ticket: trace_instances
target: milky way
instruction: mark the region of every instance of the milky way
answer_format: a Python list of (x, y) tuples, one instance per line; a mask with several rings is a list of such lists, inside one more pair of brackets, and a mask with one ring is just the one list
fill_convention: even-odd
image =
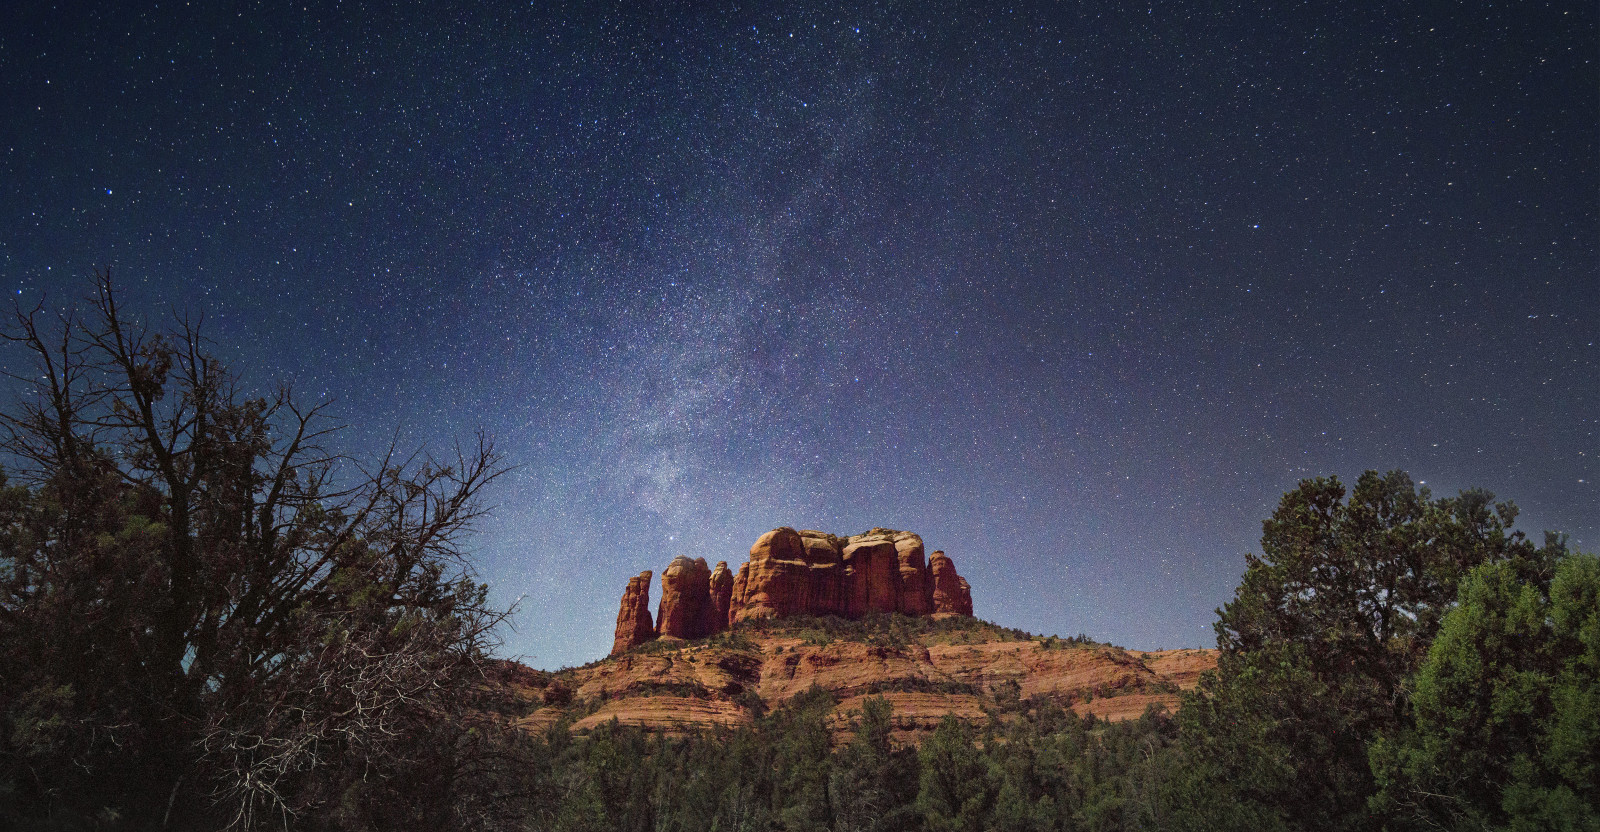
[(1403, 467), (1442, 495), (1479, 485), (1519, 502), (1524, 530), (1562, 529), (1589, 551), (1599, 545), (1600, 205), (1596, 8), (1576, 4), (1453, 7), (1445, 14), (1351, 3), (1236, 16), (1188, 3), (1111, 10), (1091, 5), (676, 9), (516, 6), (390, 13), (268, 4), (222, 9), (25, 8), (0, 36), (0, 274), (21, 302), (66, 303), (91, 267), (112, 265), (132, 307), (156, 318), (172, 305), (204, 312), (218, 352), (255, 385), (289, 381), (304, 398), (335, 397), (349, 451), (368, 454), (393, 438), (438, 449), (483, 427), (516, 467), (491, 496), (498, 509), (475, 540), (480, 572), (502, 602), (522, 601), (503, 651), (549, 668), (603, 655), (626, 578), (683, 554), (737, 563), (760, 532), (782, 524), (853, 534), (875, 525), (915, 530), (956, 559), (982, 616), (1006, 625), (1145, 648), (1210, 644), (1213, 609), (1227, 599), (1276, 499), (1303, 477)]

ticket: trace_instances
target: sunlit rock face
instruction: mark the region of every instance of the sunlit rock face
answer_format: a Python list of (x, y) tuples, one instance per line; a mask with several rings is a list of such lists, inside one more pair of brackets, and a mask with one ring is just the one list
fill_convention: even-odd
[(761, 536), (750, 548), (749, 559), (734, 574), (723, 561), (712, 571), (703, 558), (678, 557), (662, 572), (662, 598), (653, 628), (648, 608), (649, 571), (629, 581), (620, 612), (613, 655), (655, 637), (690, 639), (713, 635), (743, 620), (804, 614), (856, 618), (872, 613), (900, 613), (908, 615), (972, 614), (970, 586), (956, 573), (952, 560), (941, 551), (925, 558), (924, 542), (916, 533), (879, 528), (846, 538), (820, 531), (780, 527)]
[(805, 612), (810, 593), (810, 567), (805, 558), (806, 549), (800, 534), (792, 528), (783, 527), (764, 534), (751, 548), (749, 561), (740, 569), (744, 592), (740, 593), (740, 580), (736, 578), (730, 623), (753, 618), (791, 615)]
[(917, 534), (901, 531), (894, 536), (900, 589), (897, 610), (903, 614), (915, 616), (926, 615), (933, 613), (933, 584), (932, 575), (925, 562), (923, 541)]

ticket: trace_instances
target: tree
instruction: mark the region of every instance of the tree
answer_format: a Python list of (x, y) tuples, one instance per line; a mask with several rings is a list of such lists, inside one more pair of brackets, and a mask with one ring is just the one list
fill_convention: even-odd
[(1265, 809), (1295, 829), (1367, 829), (1377, 825), (1365, 808), (1376, 788), (1367, 759), (1367, 742), (1406, 723), (1410, 715), (1402, 684), (1420, 665), (1463, 576), (1481, 564), (1518, 559), (1534, 570), (1551, 558), (1510, 528), (1517, 509), (1480, 490), (1436, 500), (1399, 471), (1383, 474), (1364, 472), (1350, 496), (1336, 478), (1306, 480), (1286, 495), (1263, 527), (1262, 555), (1247, 557), (1247, 570), (1233, 600), (1218, 612), (1219, 668), (1181, 709), (1184, 754), (1205, 762), (1209, 777), (1226, 784), (1233, 809), (1214, 807), (1209, 811), (1247, 816)]
[(1371, 762), (1381, 788), (1373, 806), (1394, 813), (1418, 828), (1600, 829), (1600, 558), (1574, 553), (1559, 559), (1553, 578), (1506, 563), (1486, 564), (1474, 570), (1462, 584), (1459, 604), (1448, 613), (1422, 667), (1410, 686), (1416, 717), (1415, 727), (1373, 743)]
[(87, 318), (65, 312), (51, 328), (40, 309), (19, 313), (9, 341), (33, 356), (34, 370), (12, 374), (32, 395), (0, 418), (0, 446), (13, 479), (0, 500), (0, 824), (155, 828), (455, 824), (456, 799), (485, 735), (469, 733), (497, 613), (471, 575), (461, 544), (483, 509), (478, 495), (502, 470), (490, 443), (482, 438), (444, 464), (420, 453), (403, 458), (392, 452), (366, 467), (327, 449), (326, 405), (301, 406), (286, 389), (253, 398), (208, 351), (198, 325), (183, 319), (159, 333), (132, 320), (119, 307), (109, 273), (100, 273)]
[(970, 727), (947, 714), (919, 748), (920, 788), (915, 801), (930, 832), (977, 832), (986, 816), (990, 797), (986, 769), (980, 752), (975, 748)]
[(893, 707), (882, 695), (863, 698), (860, 718), (851, 741), (837, 752), (829, 777), (828, 792), (835, 817), (834, 829), (840, 832), (883, 832), (914, 827), (916, 819), (910, 807), (914, 799), (917, 782), (915, 751), (911, 749), (896, 750), (892, 747)]

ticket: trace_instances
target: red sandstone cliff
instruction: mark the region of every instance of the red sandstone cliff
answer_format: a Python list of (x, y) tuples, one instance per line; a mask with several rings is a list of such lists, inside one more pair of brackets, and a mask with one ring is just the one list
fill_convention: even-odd
[(629, 580), (621, 601), (615, 632), (612, 654), (620, 653), (654, 638), (655, 634), (649, 609), (649, 591), (652, 573), (648, 570)]
[(848, 538), (825, 532), (782, 527), (762, 535), (751, 548), (749, 560), (740, 566), (736, 578), (723, 561), (713, 573), (703, 560), (677, 556), (662, 574), (662, 596), (654, 630), (650, 629), (648, 603), (649, 573), (630, 581), (622, 602), (613, 654), (622, 652), (654, 636), (691, 639), (713, 635), (740, 621), (803, 614), (857, 618), (872, 613), (901, 613), (914, 616), (937, 614), (972, 615), (970, 587), (956, 572), (952, 561), (940, 551), (925, 561), (923, 540), (914, 533), (878, 528)]
[(729, 610), (734, 583), (734, 576), (724, 561), (718, 562), (709, 579), (710, 604), (706, 611), (704, 630), (707, 634), (718, 632), (726, 628), (730, 619)]
[(687, 639), (701, 638), (715, 631), (709, 629), (708, 613), (712, 606), (710, 592), (710, 571), (704, 558), (692, 560), (680, 555), (662, 572), (662, 595), (657, 618), (656, 635)]
[(972, 615), (972, 604), (969, 583), (957, 574), (952, 561), (941, 551), (935, 551), (930, 559), (930, 566), (933, 612), (937, 614), (952, 614)]
[(686, 729), (753, 724), (752, 698), (767, 708), (781, 708), (798, 694), (817, 686), (833, 694), (836, 704), (828, 722), (839, 740), (849, 731), (849, 711), (860, 709), (865, 696), (882, 696), (893, 705), (896, 743), (915, 743), (929, 735), (946, 715), (982, 726), (998, 715), (1004, 722), (1018, 717), (1001, 703), (1041, 697), (1080, 713), (1114, 721), (1138, 718), (1152, 703), (1176, 711), (1183, 691), (1196, 687), (1202, 672), (1216, 667), (1216, 650), (1127, 651), (1108, 645), (1080, 644), (1024, 635), (975, 620), (952, 617), (915, 626), (883, 622), (874, 639), (844, 627), (786, 624), (781, 618), (752, 623), (741, 639), (729, 642), (673, 643), (648, 653), (634, 652), (550, 675), (523, 669), (529, 678), (518, 682), (524, 700), (542, 705), (520, 722), (530, 731), (542, 731), (571, 713), (574, 702), (583, 707), (571, 729), (581, 732), (612, 720), (670, 733)]

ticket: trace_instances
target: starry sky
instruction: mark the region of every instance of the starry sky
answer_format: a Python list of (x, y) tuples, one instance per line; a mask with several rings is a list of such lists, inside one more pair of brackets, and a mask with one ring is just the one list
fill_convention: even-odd
[(262, 390), (289, 381), (303, 399), (335, 398), (346, 451), (367, 455), (390, 440), (442, 450), (484, 428), (516, 467), (488, 496), (497, 509), (470, 545), (499, 603), (521, 602), (501, 651), (546, 669), (586, 662), (607, 652), (625, 579), (683, 554), (739, 563), (758, 534), (782, 524), (851, 534), (878, 525), (917, 531), (970, 579), (979, 616), (1039, 633), (1082, 634), (1134, 648), (1211, 645), (1214, 609), (1228, 599), (1276, 501), (1302, 477), (1404, 468), (1442, 495), (1479, 485), (1521, 505), (1523, 530), (1563, 529), (1585, 550), (1600, 550), (1600, 87), (1595, 3), (1281, 3), (1251, 11), (1216, 3), (778, 5), (484, 3), (397, 8), (245, 2), (45, 4), (22, 0), (0, 22), (0, 284), (24, 303), (62, 304), (84, 293), (91, 268), (111, 266), (132, 309), (159, 319), (171, 306), (202, 313), (218, 354)]

